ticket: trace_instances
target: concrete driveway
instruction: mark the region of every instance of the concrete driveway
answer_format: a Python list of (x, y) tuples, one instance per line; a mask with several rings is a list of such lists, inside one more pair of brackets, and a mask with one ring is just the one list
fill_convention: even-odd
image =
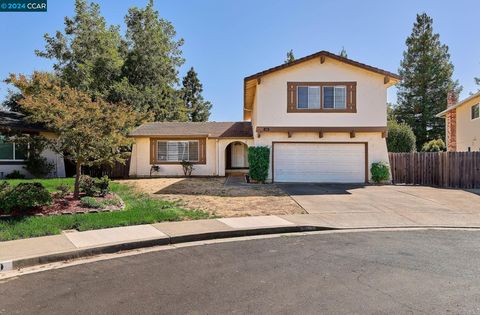
[(421, 186), (408, 186), (394, 185), (374, 186), (339, 184), (314, 184), (293, 183), (289, 184), (279, 184), (305, 211), (323, 221), (330, 222), (332, 226), (341, 227), (365, 227), (384, 226), (388, 227), (407, 226), (463, 226), (467, 227), (480, 225), (480, 195), (463, 190), (455, 189), (445, 189)]

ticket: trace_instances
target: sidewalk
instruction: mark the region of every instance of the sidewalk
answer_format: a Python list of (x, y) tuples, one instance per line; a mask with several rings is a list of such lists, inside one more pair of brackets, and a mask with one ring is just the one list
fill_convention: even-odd
[(110, 253), (137, 248), (211, 239), (279, 233), (299, 232), (334, 229), (429, 227), (480, 228), (480, 214), (446, 214), (431, 216), (408, 217), (384, 215), (376, 213), (334, 213), (332, 214), (316, 214), (273, 216), (260, 216), (191, 221), (169, 222), (86, 231), (82, 232), (74, 231), (65, 231), (60, 235), (41, 237), (4, 242), (0, 242), (0, 272), (23, 267), (106, 253)]

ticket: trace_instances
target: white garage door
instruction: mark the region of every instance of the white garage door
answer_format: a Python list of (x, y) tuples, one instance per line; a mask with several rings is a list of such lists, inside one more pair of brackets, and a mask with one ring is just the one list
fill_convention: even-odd
[(365, 182), (365, 143), (359, 143), (357, 144), (351, 143), (274, 143), (274, 182), (314, 182), (337, 183), (356, 183)]

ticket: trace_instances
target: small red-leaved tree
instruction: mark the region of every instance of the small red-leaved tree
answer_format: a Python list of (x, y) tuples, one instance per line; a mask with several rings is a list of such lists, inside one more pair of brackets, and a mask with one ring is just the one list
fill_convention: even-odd
[(35, 71), (31, 77), (11, 75), (7, 81), (19, 89), (23, 97), (18, 103), (22, 111), (26, 113), (30, 122), (43, 124), (47, 128), (55, 133), (56, 137), (47, 140), (48, 146), (76, 164), (76, 172), (74, 194), (75, 198), (79, 198), (79, 179), (83, 165), (106, 164), (111, 164), (118, 161), (124, 163), (129, 153), (124, 150), (132, 143), (127, 136), (130, 129), (140, 122), (142, 117), (128, 106), (121, 104), (111, 104), (99, 98), (92, 100), (91, 96), (81, 91), (62, 85), (59, 80), (52, 75)]

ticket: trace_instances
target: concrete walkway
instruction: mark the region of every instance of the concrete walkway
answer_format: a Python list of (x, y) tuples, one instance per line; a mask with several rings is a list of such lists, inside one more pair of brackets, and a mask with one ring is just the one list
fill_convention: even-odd
[(276, 216), (264, 216), (229, 218), (206, 220), (171, 222), (94, 230), (81, 232), (75, 231), (65, 231), (60, 235), (33, 238), (12, 241), (0, 242), (0, 272), (11, 269), (92, 255), (117, 252), (123, 250), (145, 247), (211, 239), (278, 233), (299, 232), (329, 229), (388, 228), (423, 227), (441, 227), (480, 228), (480, 212), (468, 211), (455, 213), (439, 211), (435, 213), (425, 213), (406, 216), (396, 213), (351, 212), (347, 213), (336, 212), (332, 213)]

